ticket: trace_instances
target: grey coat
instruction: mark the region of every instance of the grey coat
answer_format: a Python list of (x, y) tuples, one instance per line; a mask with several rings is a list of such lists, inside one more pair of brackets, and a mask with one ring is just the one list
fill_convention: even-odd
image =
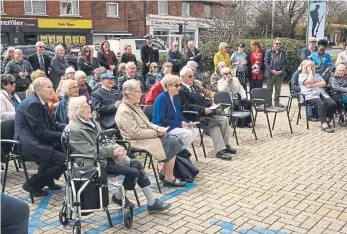
[(61, 76), (65, 74), (65, 70), (70, 66), (67, 59), (64, 57), (55, 56), (51, 61), (51, 67), (52, 71), (51, 76), (51, 82), (52, 80), (54, 90), (56, 90), (58, 86), (61, 79)]
[[(97, 158), (97, 147), (96, 140), (97, 136), (101, 131), (100, 125), (93, 120), (91, 120), (95, 127), (83, 121), (77, 117), (73, 118), (69, 123), (64, 130), (70, 129), (69, 140), (71, 149), (71, 153), (80, 154), (93, 155)], [(114, 150), (120, 146), (117, 144), (100, 144), (100, 159), (102, 159), (101, 165), (104, 167), (107, 165), (107, 159), (110, 158), (114, 159)], [(76, 161), (78, 165), (86, 169), (93, 167), (93, 161), (85, 159), (85, 160), (80, 159)], [(125, 156), (122, 161), (114, 161), (118, 164), (127, 166), (130, 165), (130, 157)]]
[[(274, 52), (275, 54), (274, 48), (272, 48), (266, 52), (264, 62), (265, 68), (264, 77), (269, 78), (271, 77), (273, 68), (272, 68), (274, 60)], [(281, 68), (282, 73), (281, 76), (284, 77), (286, 76), (286, 67), (287, 59), (286, 52), (282, 49), (279, 50), (280, 56), (280, 57), (282, 60), (282, 70)]]
[(345, 78), (341, 78), (340, 76), (336, 75), (334, 75), (332, 79), (332, 87), (334, 91), (340, 92), (344, 94), (347, 94), (347, 77)]
[[(19, 63), (14, 60), (8, 62), (5, 68), (5, 74), (10, 74), (16, 78), (16, 85), (28, 85), (31, 83), (31, 79), (30, 76), (33, 70), (33, 69), (30, 63), (24, 59)], [(25, 78), (21, 78), (19, 75), (20, 72), (25, 72), (25, 70), (28, 74)]]

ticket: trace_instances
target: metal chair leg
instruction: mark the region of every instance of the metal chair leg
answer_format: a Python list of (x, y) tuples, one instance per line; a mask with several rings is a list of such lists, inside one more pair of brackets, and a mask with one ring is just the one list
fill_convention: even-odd
[(236, 131), (236, 125), (234, 119), (232, 119), (232, 125), (235, 135), (235, 137), (237, 145), (239, 145), (238, 139)]
[[(255, 127), (257, 117), (258, 111), (256, 110), (255, 109), (256, 113), (254, 119), (253, 127), (254, 126)], [(252, 131), (252, 135), (254, 132), (255, 131)]]
[(109, 211), (107, 207), (105, 208), (105, 212), (106, 212), (109, 224), (110, 227), (113, 227), (113, 225)]
[(200, 140), (200, 145), (202, 146), (205, 159), (207, 157), (206, 154), (205, 148), (203, 140), (203, 134), (201, 133), (201, 129), (199, 126)]
[(194, 143), (191, 144), (193, 150), (194, 156), (195, 154), (196, 161), (198, 161), (198, 158), (195, 150)]
[(270, 123), (269, 119), (268, 114), (269, 113), (265, 112), (267, 120), (269, 130), (271, 138), (273, 137), (272, 134)]
[(151, 162), (152, 164), (151, 160), (152, 162), (152, 157), (149, 157), (149, 160), (148, 169), (152, 168), (151, 167)]
[(293, 132), (290, 119), (289, 112), (290, 111), (287, 111), (287, 115), (289, 126), (290, 126), (291, 134), (293, 134)]
[(13, 159), (15, 167), (17, 172), (19, 172), (19, 168), (17, 162), (17, 160), (15, 159)]
[[(25, 162), (23, 159), (22, 161), (24, 173), (26, 180), (26, 181), (30, 187), (30, 185), (29, 179), (28, 175)], [(34, 204), (34, 198), (31, 190), (30, 192), (30, 196), (32, 204)]]
[(275, 122), (276, 121), (277, 113), (275, 113), (274, 120), (273, 121), (272, 130), (274, 130)]
[(255, 129), (255, 121), (253, 115), (253, 111), (251, 111), (251, 115), (252, 125), (252, 135), (254, 133), (255, 138), (257, 141), (257, 137)]
[(6, 161), (5, 170), (3, 184), (2, 193), (6, 192), (5, 191), (5, 188), (6, 184), (7, 176), (9, 164), (9, 159), (10, 158), (6, 157)]
[(298, 110), (297, 123), (296, 122), (297, 126), (299, 123), (299, 119), (301, 119), (301, 106), (299, 102), (298, 106)]
[(133, 189), (135, 197), (138, 205), (140, 207), (141, 206), (137, 193), (136, 189), (134, 187), (134, 191)]
[(146, 154), (143, 167), (144, 167), (145, 169), (146, 165), (148, 154)]
[(307, 129), (309, 129), (309, 125), (308, 114), (307, 105), (305, 105), (306, 117), (306, 121)]
[(152, 165), (153, 170), (156, 181), (158, 188), (159, 192), (162, 193), (161, 190), (161, 189), (158, 178), (155, 167), (154, 166), (153, 160), (152, 159), (152, 155), (149, 155), (150, 159), (150, 162)]

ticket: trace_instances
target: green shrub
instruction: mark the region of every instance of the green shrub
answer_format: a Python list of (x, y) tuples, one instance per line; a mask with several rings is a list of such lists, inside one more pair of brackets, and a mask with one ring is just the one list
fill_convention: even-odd
[[(281, 38), (282, 47), (285, 48), (287, 55), (287, 60), (288, 60), (286, 68), (287, 73), (286, 80), (290, 80), (292, 75), (301, 63), (301, 50), (305, 45), (304, 41), (285, 38)], [(201, 48), (203, 54), (203, 58), (202, 62), (203, 62), (204, 71), (212, 74), (214, 69), (213, 58), (218, 49), (219, 42), (211, 42), (204, 44)], [(228, 42), (231, 51), (237, 50), (238, 44), (242, 42), (246, 45), (245, 50), (246, 53), (249, 53), (251, 49), (251, 43), (252, 39), (242, 39), (239, 41)], [(262, 49), (266, 51), (266, 50), (270, 49), (273, 45), (273, 39), (258, 39), (258, 40), (262, 46)]]

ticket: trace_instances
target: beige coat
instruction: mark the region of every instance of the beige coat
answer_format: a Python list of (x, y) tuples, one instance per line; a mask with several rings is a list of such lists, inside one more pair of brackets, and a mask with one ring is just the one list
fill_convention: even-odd
[[(10, 97), (8, 92), (6, 90), (2, 89), (1, 91), (0, 89), (0, 118), (1, 120), (14, 119), (15, 117), (15, 108), (13, 103)], [(21, 101), (17, 94), (15, 93), (14, 92), (14, 96), (16, 100), (20, 103)]]
[(218, 91), (223, 92), (233, 92), (235, 95), (236, 93), (240, 94), (242, 100), (247, 98), (246, 93), (244, 89), (240, 83), (237, 77), (232, 77), (232, 78), (229, 83), (225, 78), (220, 78), (222, 79), (218, 80)]
[(118, 127), (124, 139), (130, 142), (132, 148), (141, 149), (148, 151), (155, 158), (159, 161), (165, 160), (166, 156), (163, 148), (161, 140), (157, 136), (157, 132), (158, 126), (150, 122), (147, 117), (139, 106), (135, 106), (130, 104), (124, 104), (127, 102), (123, 101), (118, 108), (115, 119)]

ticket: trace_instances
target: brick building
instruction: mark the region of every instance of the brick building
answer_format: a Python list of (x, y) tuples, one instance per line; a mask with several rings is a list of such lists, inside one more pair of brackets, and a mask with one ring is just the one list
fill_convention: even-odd
[(31, 0), (19, 1), (1, 0), (1, 44), (18, 45), (29, 44), (33, 44), (39, 40), (45, 41), (48, 44), (54, 46), (58, 44), (81, 46), (85, 44), (92, 44), (92, 23), (91, 18), (92, 14), (90, 1), (67, 0), (55, 1), (42, 0), (40, 1)]
[(206, 19), (211, 18), (213, 13), (220, 5), (217, 1), (184, 1), (178, 0), (174, 1), (164, 0), (150, 1), (96, 1), (92, 2), (93, 38), (94, 43), (99, 43), (104, 40), (111, 38), (128, 37), (141, 38), (148, 33), (153, 34), (155, 38), (160, 38), (168, 48), (173, 40), (177, 40), (181, 43), (185, 38), (185, 41), (194, 40), (197, 44), (199, 41), (199, 32), (208, 26), (204, 22)]

